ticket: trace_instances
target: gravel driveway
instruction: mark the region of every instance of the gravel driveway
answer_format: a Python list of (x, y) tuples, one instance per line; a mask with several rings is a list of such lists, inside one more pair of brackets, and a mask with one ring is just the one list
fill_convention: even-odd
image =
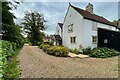
[(40, 49), (36, 46), (31, 46), (25, 45), (18, 56), (18, 60), (20, 60), (20, 67), (22, 71), (21, 78), (117, 78), (118, 76), (118, 72), (117, 68), (118, 64), (118, 57), (109, 58), (105, 59), (97, 58), (82, 58), (84, 59), (76, 58), (71, 58), (67, 57), (67, 58), (60, 57), (56, 57), (49, 55), (45, 53)]

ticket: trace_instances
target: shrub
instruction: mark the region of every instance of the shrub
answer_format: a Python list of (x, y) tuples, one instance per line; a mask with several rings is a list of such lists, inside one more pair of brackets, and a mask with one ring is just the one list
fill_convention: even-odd
[(15, 58), (11, 60), (10, 59), (11, 57), (12, 59), (14, 55), (12, 54), (16, 54), (15, 53), (13, 49), (16, 49), (15, 43), (13, 43), (6, 41), (1, 40), (0, 43), (0, 80), (2, 77), (2, 80), (7, 80), (9, 78), (16, 78), (20, 75), (20, 71), (18, 67), (17, 68), (17, 63), (18, 63)]
[(48, 45), (53, 46), (53, 42), (52, 41), (48, 43), (50, 44)]
[(91, 52), (92, 48), (90, 47), (86, 47), (88, 48), (83, 49), (83, 54), (89, 55)]
[(51, 55), (62, 57), (66, 57), (68, 54), (68, 49), (64, 47), (60, 46), (54, 46), (50, 48), (49, 47), (47, 53)]
[(103, 48), (96, 48), (92, 49), (90, 54), (89, 54), (91, 57), (104, 58), (115, 56), (119, 55), (120, 53), (117, 51), (113, 49), (110, 49), (105, 47)]
[[(10, 56), (14, 53), (12, 43), (7, 41), (2, 41), (4, 40), (0, 41), (0, 43), (1, 47), (0, 47), (2, 50), (3, 51), (2, 54), (7, 54), (5, 55)], [(14, 47), (15, 47), (15, 46), (14, 45)]]
[(39, 46), (44, 42), (40, 41), (38, 43), (37, 41), (37, 46)]
[(79, 54), (79, 51), (77, 49), (71, 50), (72, 49), (68, 50), (72, 53)]
[(42, 46), (43, 51), (45, 52), (49, 49), (47, 48), (50, 48), (50, 45), (46, 44), (47, 45)]
[(39, 47), (41, 50), (45, 44), (41, 44)]
[(16, 44), (17, 43), (12, 42), (12, 46), (14, 51), (17, 49)]

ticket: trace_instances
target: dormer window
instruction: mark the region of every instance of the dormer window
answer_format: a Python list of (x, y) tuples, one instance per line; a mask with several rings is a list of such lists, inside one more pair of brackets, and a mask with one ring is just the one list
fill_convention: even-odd
[(71, 32), (73, 32), (73, 24), (69, 24), (71, 25), (68, 25), (68, 30), (69, 34)]

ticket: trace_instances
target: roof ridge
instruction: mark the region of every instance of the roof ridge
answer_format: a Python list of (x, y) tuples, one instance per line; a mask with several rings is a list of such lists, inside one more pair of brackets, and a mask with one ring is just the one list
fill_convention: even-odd
[(93, 13), (93, 14), (87, 11), (75, 6), (71, 5), (70, 6), (72, 7), (85, 18), (93, 20), (106, 24), (111, 25), (116, 27), (118, 26), (113, 24), (113, 23), (102, 16), (100, 16), (96, 14)]

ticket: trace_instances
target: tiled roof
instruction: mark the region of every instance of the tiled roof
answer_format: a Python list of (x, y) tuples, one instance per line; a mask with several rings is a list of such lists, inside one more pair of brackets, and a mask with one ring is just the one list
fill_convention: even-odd
[(87, 11), (81, 9), (72, 5), (69, 5), (72, 7), (79, 13), (86, 19), (88, 19), (102, 23), (113, 26), (117, 27), (118, 26), (114, 24), (103, 17), (101, 16), (99, 16), (95, 14), (93, 14)]
[(64, 23), (58, 23), (58, 24), (60, 27), (62, 31), (63, 24)]

